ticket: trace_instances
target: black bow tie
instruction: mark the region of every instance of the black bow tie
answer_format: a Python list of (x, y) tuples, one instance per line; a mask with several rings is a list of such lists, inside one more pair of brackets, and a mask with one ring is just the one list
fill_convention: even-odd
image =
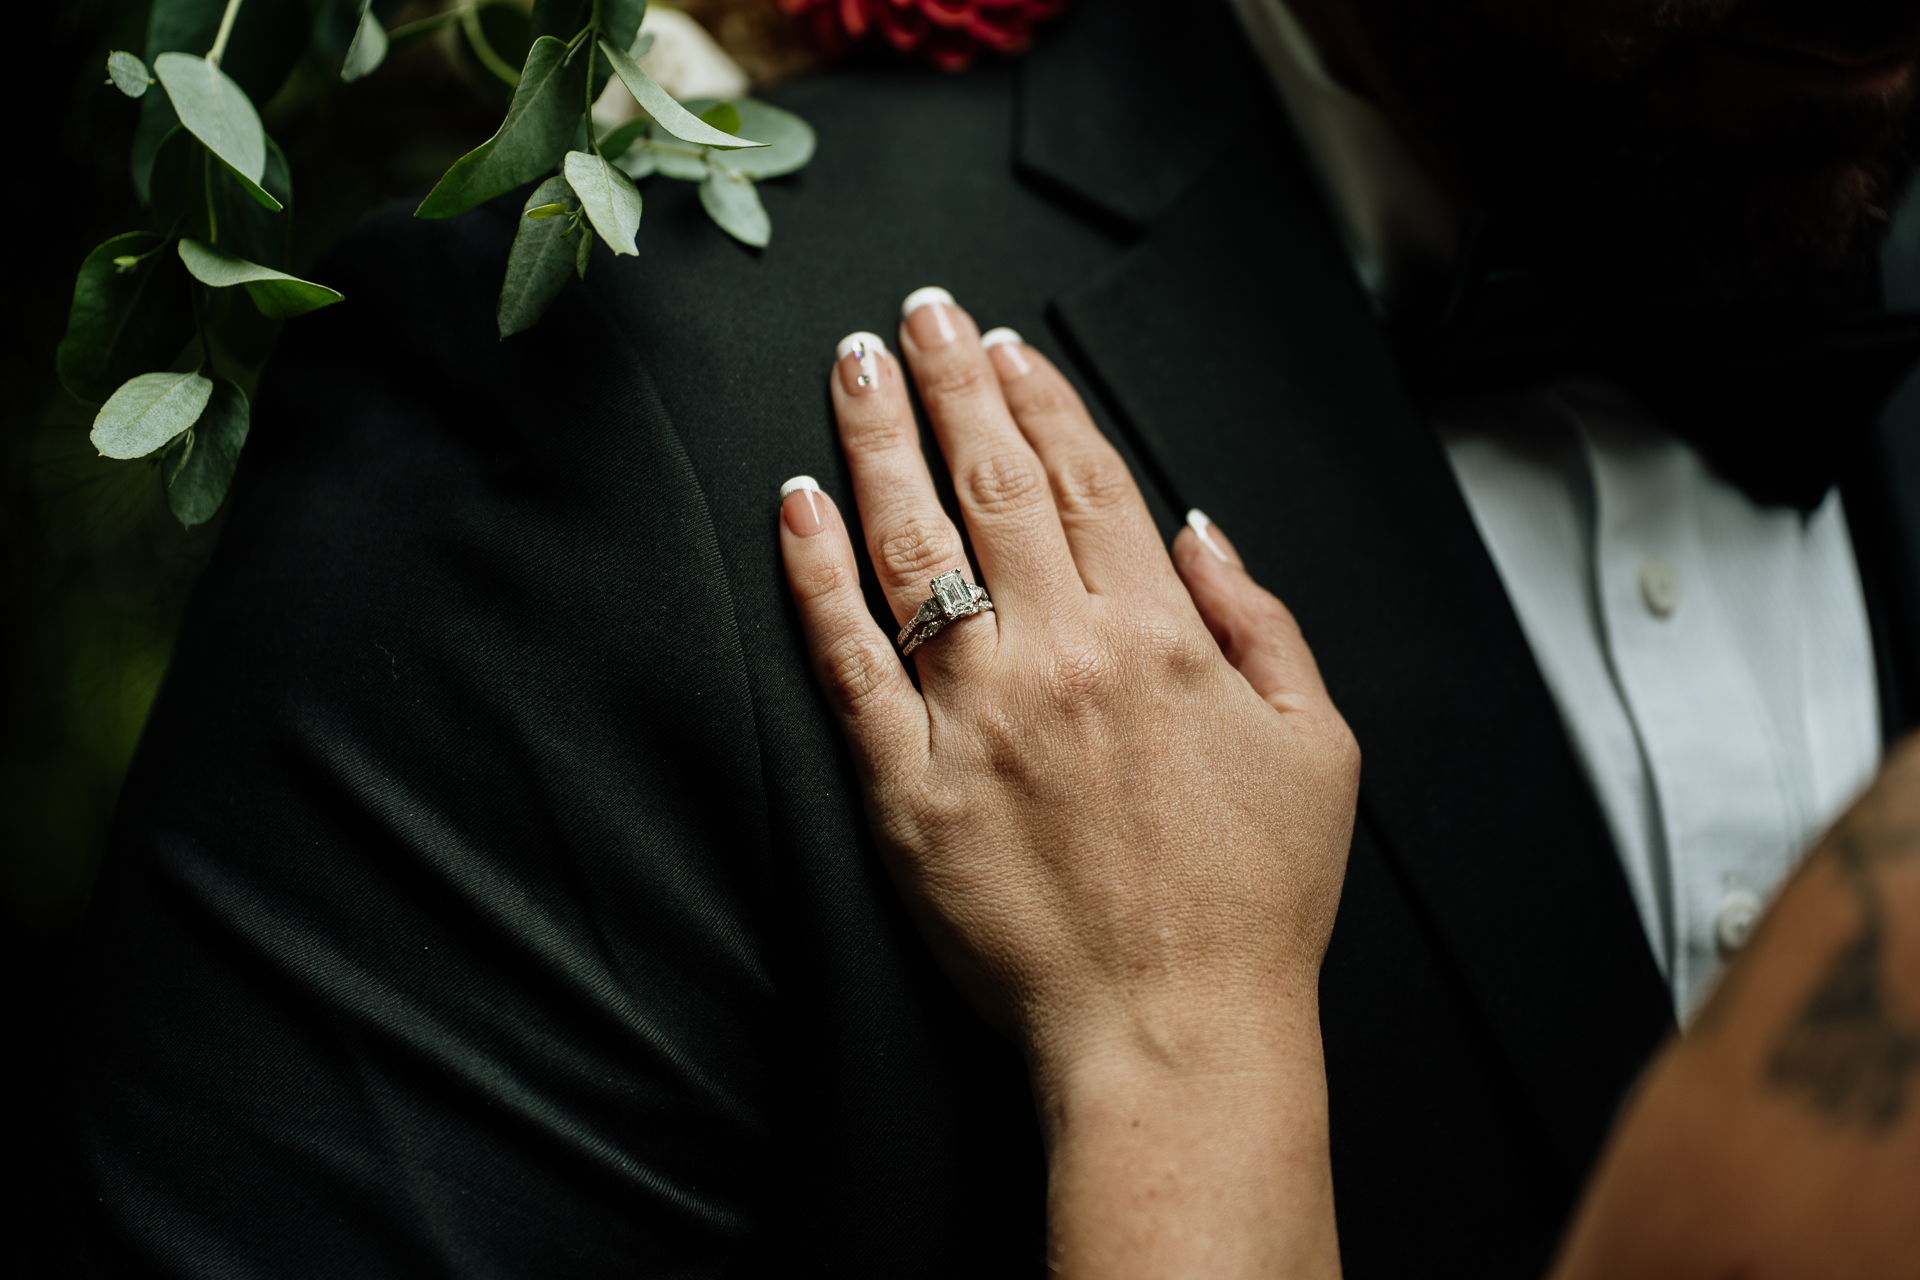
[(1758, 503), (1812, 510), (1866, 446), (1882, 410), (1920, 358), (1920, 313), (1886, 311), (1879, 306), (1877, 284), (1856, 294), (1855, 303), (1785, 310), (1756, 307), (1685, 311), (1639, 308), (1563, 285), (1542, 271), (1472, 265), (1472, 255), (1439, 322), (1401, 327), (1403, 365), (1415, 393), (1429, 400), (1528, 388), (1572, 376), (1598, 377), (1626, 391), (1664, 427), (1691, 444), (1714, 470)]

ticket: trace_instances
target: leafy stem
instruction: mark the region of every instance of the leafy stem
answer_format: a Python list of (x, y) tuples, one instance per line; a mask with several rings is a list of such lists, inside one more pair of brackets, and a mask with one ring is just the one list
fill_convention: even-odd
[(208, 243), (218, 245), (218, 223), (213, 185), (213, 166), (215, 162), (211, 156), (202, 154), (201, 161), (208, 220)]
[(216, 67), (220, 64), (241, 5), (242, 0), (228, 0), (213, 46), (206, 55), (206, 61)]

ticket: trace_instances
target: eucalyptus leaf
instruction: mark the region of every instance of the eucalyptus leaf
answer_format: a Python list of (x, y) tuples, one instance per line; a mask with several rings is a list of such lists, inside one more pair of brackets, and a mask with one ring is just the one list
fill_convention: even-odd
[(123, 51), (112, 51), (107, 58), (107, 70), (111, 83), (128, 98), (141, 98), (154, 82), (144, 62), (133, 54)]
[(250, 407), (244, 392), (228, 380), (215, 378), (209, 400), (197, 421), (172, 443), (163, 459), (169, 507), (184, 526), (191, 527), (208, 522), (217, 512), (231, 484), (250, 426)]
[(618, 48), (631, 51), (637, 40), (647, 7), (647, 0), (601, 0), (600, 13), (600, 32)]
[[(164, 250), (165, 237), (147, 232), (136, 232), (112, 238), (91, 252), (78, 272), (67, 330), (56, 355), (57, 373), (64, 386), (79, 399), (96, 403), (106, 401), (120, 384), (134, 375), (169, 365), (193, 338), (194, 328), (188, 279), (176, 256)], [(130, 266), (116, 260), (137, 258)]]
[(183, 53), (169, 52), (156, 59), (155, 69), (182, 123), (215, 155), (246, 179), (258, 183), (264, 173), (266, 156), (265, 135), (254, 107), (243, 90), (210, 61)]
[(650, 122), (643, 117), (638, 117), (600, 135), (598, 142), (600, 154), (617, 161), (624, 153), (646, 137)]
[(704, 148), (690, 150), (686, 145), (670, 138), (663, 144), (656, 140), (650, 148), (657, 171), (668, 177), (684, 181), (700, 182), (705, 180), (707, 173)]
[(568, 57), (565, 43), (545, 35), (534, 42), (506, 118), (493, 138), (455, 163), (416, 211), (416, 217), (444, 217), (459, 214), (534, 178), (552, 167), (565, 151), (583, 111), (587, 56)]
[[(309, 6), (296, 0), (247, 0), (239, 9), (220, 68), (256, 103), (267, 103), (284, 82), (310, 44), (314, 30)], [(225, 10), (225, 0), (152, 0), (144, 60), (152, 68), (162, 54), (175, 50), (199, 59), (212, 45)], [(149, 93), (140, 100), (140, 119), (129, 164), (136, 191), (143, 203), (147, 198), (149, 169), (163, 137), (179, 120), (166, 93)], [(377, 0), (376, 10), (392, 1)], [(349, 0), (356, 11), (359, 0)]]
[(725, 133), (736, 134), (741, 130), (741, 118), (738, 110), (732, 102), (720, 101), (702, 111), (696, 113), (701, 121)]
[(770, 242), (771, 224), (751, 179), (719, 163), (717, 159), (710, 157), (708, 178), (701, 184), (699, 195), (702, 205), (714, 222), (741, 242), (763, 249)]
[(179, 373), (148, 373), (132, 378), (113, 392), (96, 416), (91, 433), (92, 442), (103, 456), (121, 459), (141, 458), (159, 449), (193, 425), (207, 404), (213, 389), (212, 381), (196, 372)]
[(652, 147), (643, 143), (629, 148), (615, 160), (616, 166), (636, 181), (652, 174), (656, 170), (657, 153)]
[(587, 233), (583, 226), (580, 230), (575, 255), (575, 264), (578, 276), (581, 280), (585, 279), (590, 261), (592, 247), (595, 242), (595, 237)]
[[(739, 131), (766, 141), (768, 145), (758, 149), (716, 151), (712, 158), (720, 164), (757, 180), (782, 176), (802, 168), (813, 158), (816, 148), (815, 130), (797, 115), (757, 99), (741, 98), (731, 102), (740, 115)], [(686, 104), (691, 111), (704, 109), (708, 100), (691, 100)]]
[(760, 147), (764, 144), (721, 131), (702, 121), (673, 99), (623, 50), (601, 40), (598, 45), (618, 75), (644, 111), (665, 131), (685, 141), (710, 146)]
[[(565, 212), (579, 205), (565, 178), (553, 177), (541, 184), (527, 201), (510, 254), (497, 312), (498, 330), (502, 339), (531, 327), (559, 294), (574, 263), (577, 249), (565, 239), (570, 220), (544, 215), (545, 208)], [(582, 229), (582, 241), (591, 239)]]
[(341, 73), (341, 80), (351, 82), (369, 74), (380, 65), (388, 51), (387, 35), (381, 22), (372, 12), (372, 0), (362, 0), (359, 20), (353, 39), (346, 52)]
[(642, 215), (642, 197), (626, 174), (604, 159), (589, 152), (574, 151), (567, 154), (563, 171), (567, 181), (580, 201), (595, 229), (616, 254), (637, 255), (636, 238)]
[(331, 289), (231, 255), (189, 239), (182, 239), (178, 248), (180, 258), (194, 278), (214, 288), (244, 287), (261, 313), (270, 318), (283, 318), (318, 309), (342, 300), (342, 295)]

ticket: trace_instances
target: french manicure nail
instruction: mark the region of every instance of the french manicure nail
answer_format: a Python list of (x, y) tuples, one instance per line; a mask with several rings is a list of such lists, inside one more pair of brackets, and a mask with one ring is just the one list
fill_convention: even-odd
[(884, 341), (876, 335), (866, 331), (858, 331), (845, 337), (837, 344), (836, 357), (845, 390), (851, 394), (863, 394), (876, 387), (879, 376), (879, 364), (877, 353), (886, 349)]
[(796, 536), (804, 538), (814, 536), (824, 528), (825, 521), (817, 482), (812, 476), (798, 475), (783, 483), (780, 488), (783, 518), (788, 527)]
[(911, 292), (902, 303), (902, 316), (919, 348), (930, 349), (948, 345), (958, 337), (951, 313), (956, 306), (953, 296), (946, 290), (938, 287), (922, 287)]
[(1217, 558), (1223, 562), (1237, 566), (1242, 563), (1231, 543), (1224, 534), (1204, 512), (1197, 508), (1188, 511), (1186, 522), (1204, 546)]
[(982, 335), (981, 345), (989, 354), (1003, 380), (1010, 380), (1024, 376), (1031, 371), (1031, 366), (1024, 354), (1024, 340), (1017, 331), (1009, 327), (997, 327)]

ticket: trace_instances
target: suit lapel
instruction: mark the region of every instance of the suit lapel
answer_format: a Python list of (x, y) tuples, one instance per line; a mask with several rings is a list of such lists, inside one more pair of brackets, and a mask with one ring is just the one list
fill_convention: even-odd
[[(1570, 1172), (1588, 1167), (1625, 1090), (1671, 1022), (1669, 996), (1653, 962), (1600, 813), (1434, 435), (1403, 399), (1395, 366), (1272, 97), (1262, 89), (1238, 116), (1253, 139), (1179, 186), (1161, 173), (1130, 195), (1100, 194), (1091, 133), (1058, 183), (1129, 217), (1167, 206), (1133, 247), (1098, 278), (1056, 301), (1054, 317), (1068, 343), (1127, 428), (1172, 508), (1203, 507), (1228, 530), (1254, 573), (1294, 609), (1365, 754), (1361, 809), (1460, 972)], [(1026, 163), (1050, 153), (1029, 140), (1040, 119), (1027, 119)]]

